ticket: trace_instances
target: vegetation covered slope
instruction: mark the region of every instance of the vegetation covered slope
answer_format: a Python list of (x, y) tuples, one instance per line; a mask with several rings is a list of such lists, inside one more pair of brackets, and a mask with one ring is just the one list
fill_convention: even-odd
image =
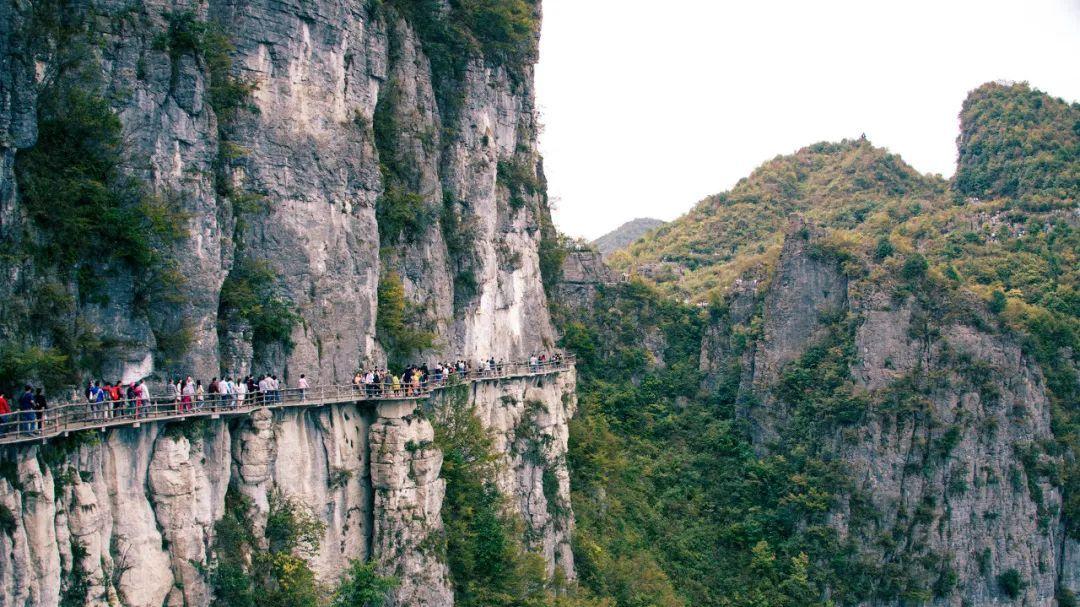
[(1080, 125), (1076, 105), (1049, 96), (1024, 84), (1012, 85), (991, 83), (974, 90), (964, 103), (961, 115), (962, 129), (958, 139), (959, 155), (959, 169), (956, 178), (956, 189), (965, 195), (983, 198), (1024, 196), (1048, 199), (1075, 199), (1080, 187), (1080, 169), (1076, 161), (1080, 146)]
[[(948, 354), (940, 330), (958, 322), (1014, 344), (1043, 369), (1053, 420), (1052, 441), (1008, 445), (1025, 462), (1007, 479), (1016, 493), (1037, 503), (1041, 519), (1058, 520), (1068, 537), (1080, 537), (1080, 472), (1076, 463), (1080, 418), (1075, 352), (1080, 351), (1080, 312), (1077, 267), (1080, 252), (1075, 189), (1056, 185), (1080, 166), (1078, 151), (1054, 155), (1060, 140), (1047, 132), (1080, 120), (1080, 108), (1032, 92), (1028, 87), (991, 84), (974, 91), (964, 107), (959, 170), (954, 184), (918, 175), (897, 158), (862, 141), (819, 144), (769, 162), (727, 194), (705, 200), (687, 216), (660, 230), (654, 242), (639, 242), (615, 262), (628, 269), (667, 261), (686, 274), (652, 272), (652, 279), (602, 289), (593, 307), (561, 311), (562, 344), (578, 354), (580, 413), (572, 425), (569, 455), (577, 520), (576, 557), (583, 585), (624, 605), (743, 605), (920, 604), (974, 596), (1018, 599), (1034, 581), (1015, 568), (990, 569), (988, 554), (944, 554), (924, 548), (948, 495), (973, 489), (951, 481), (938, 499), (897, 517), (897, 527), (879, 529), (880, 520), (839, 456), (858, 442), (869, 420), (922, 425), (928, 438), (922, 476), (958, 465), (950, 450), (968, 433), (924, 408), (933, 401), (951, 417), (959, 414), (937, 389), (975, 390), (990, 403), (994, 397), (983, 363)], [(903, 338), (941, 348), (929, 373), (902, 378), (877, 395), (852, 392), (853, 333), (861, 319), (851, 314), (825, 318), (813, 344), (780, 371), (770, 393), (792, 413), (769, 450), (756, 443), (743, 410), (754, 407), (755, 394), (746, 390), (743, 355), (763, 338), (760, 292), (741, 323), (728, 329), (731, 346), (720, 377), (703, 383), (698, 359), (705, 332), (731, 315), (731, 299), (715, 297), (705, 309), (684, 305), (667, 296), (693, 291), (697, 284), (720, 290), (746, 271), (768, 283), (768, 263), (777, 257), (787, 214), (798, 211), (831, 229), (809, 249), (812, 255), (835, 262), (856, 296), (871, 291), (885, 294), (886, 307), (908, 307), (917, 321)], [(975, 200), (961, 185), (974, 179), (993, 185), (1017, 165), (1024, 165), (1024, 185), (1005, 194), (990, 187)], [(1017, 140), (1028, 155), (991, 166), (965, 145), (977, 134), (986, 149), (1005, 150)], [(843, 536), (832, 523), (841, 503), (851, 527)], [(1061, 508), (1044, 501), (1045, 486), (1062, 491)], [(1030, 109), (1038, 96), (1049, 110), (1032, 123)], [(1070, 590), (1049, 588), (1063, 605), (1076, 603)]]
[(728, 192), (706, 198), (684, 216), (658, 230), (653, 237), (633, 244), (624, 252), (612, 256), (611, 265), (617, 269), (637, 273), (651, 279), (666, 293), (691, 294), (703, 299), (708, 292), (724, 289), (751, 267), (770, 264), (776, 259), (788, 215), (798, 212), (827, 227), (854, 228), (885, 204), (941, 198), (947, 183), (939, 178), (921, 175), (896, 156), (861, 139), (833, 143), (816, 143), (788, 156), (779, 156), (762, 165)]

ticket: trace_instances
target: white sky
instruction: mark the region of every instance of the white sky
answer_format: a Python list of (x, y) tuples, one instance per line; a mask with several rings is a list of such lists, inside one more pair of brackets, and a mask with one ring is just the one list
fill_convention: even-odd
[(995, 79), (1024, 80), (1054, 96), (1080, 100), (1080, 0), (909, 0), (905, 2), (773, 0), (543, 0), (544, 22), (537, 79), (539, 105), (544, 125), (541, 145), (558, 227), (570, 235), (594, 238), (637, 216), (673, 220), (706, 195), (724, 191), (764, 161), (817, 141), (857, 137), (864, 132), (873, 144), (895, 151), (920, 171), (950, 176), (954, 171), (958, 113), (968, 90)]

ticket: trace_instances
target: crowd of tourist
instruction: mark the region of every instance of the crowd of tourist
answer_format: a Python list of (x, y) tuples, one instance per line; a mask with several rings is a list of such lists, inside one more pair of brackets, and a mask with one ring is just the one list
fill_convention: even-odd
[[(190, 376), (176, 378), (165, 383), (165, 396), (152, 397), (145, 380), (127, 382), (89, 381), (83, 391), (86, 407), (81, 413), (83, 420), (101, 421), (120, 418), (140, 419), (162, 413), (186, 413), (202, 411), (225, 411), (248, 405), (269, 405), (289, 401), (306, 400), (311, 386), (305, 375), (301, 373), (293, 388), (286, 387), (274, 373), (257, 375), (215, 377), (205, 383)], [(397, 375), (384, 367), (358, 370), (352, 379), (352, 389), (367, 398), (418, 397), (458, 379), (499, 377), (517, 372), (523, 365), (519, 363), (508, 364), (491, 357), (475, 362), (462, 359), (433, 365), (413, 364)], [(42, 389), (26, 385), (19, 397), (9, 400), (5, 393), (0, 393), (0, 436), (15, 433), (33, 435), (41, 432), (50, 417), (51, 411)], [(550, 357), (546, 354), (532, 355), (527, 364), (529, 372), (535, 373), (548, 364), (562, 362), (562, 355), (557, 353)]]
[[(440, 363), (430, 366), (426, 364), (409, 366), (399, 375), (391, 372), (385, 368), (359, 369), (351, 381), (355, 391), (362, 392), (369, 398), (384, 397), (404, 397), (417, 396), (444, 385), (456, 378), (463, 379), (498, 377), (508, 374), (512, 367), (515, 371), (520, 365), (507, 363), (502, 360), (497, 362), (493, 356), (475, 363), (463, 359)], [(561, 362), (562, 358), (561, 354), (557, 353), (549, 357), (547, 354), (533, 355), (528, 362), (529, 372), (535, 373), (548, 364)]]

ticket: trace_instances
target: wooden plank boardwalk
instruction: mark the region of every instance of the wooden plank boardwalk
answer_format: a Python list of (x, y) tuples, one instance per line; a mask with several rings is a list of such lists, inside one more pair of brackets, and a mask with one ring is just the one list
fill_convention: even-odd
[(350, 384), (313, 386), (305, 390), (290, 388), (267, 393), (210, 397), (187, 404), (172, 397), (154, 397), (143, 399), (67, 404), (47, 409), (43, 420), (38, 420), (33, 412), (14, 412), (6, 415), (0, 425), (0, 445), (40, 442), (79, 431), (126, 426), (139, 427), (142, 423), (207, 418), (213, 419), (246, 414), (261, 408), (274, 409), (305, 407), (318, 407), (335, 404), (390, 401), (420, 401), (452, 386), (509, 379), (543, 376), (566, 372), (574, 368), (574, 357), (564, 357), (560, 360), (537, 363), (521, 362), (498, 365), (493, 370), (474, 370), (463, 376), (455, 373), (446, 378), (437, 379), (428, 378), (418, 386), (402, 386), (396, 390), (387, 385), (354, 386)]

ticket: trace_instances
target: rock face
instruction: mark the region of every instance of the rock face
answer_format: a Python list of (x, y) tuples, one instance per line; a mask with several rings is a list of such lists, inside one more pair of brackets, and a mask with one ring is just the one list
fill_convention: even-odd
[[(415, 403), (394, 403), (379, 406), (379, 420), (371, 427), (372, 484), (377, 515), (374, 520), (373, 546), (384, 569), (404, 582), (396, 591), (400, 605), (447, 605), (453, 602), (447, 566), (440, 561), (430, 540), (442, 532), (440, 513), (445, 492), (445, 482), (438, 477), (442, 462), (442, 453), (433, 445), (434, 431), (429, 421), (415, 414)], [(397, 559), (394, 554), (415, 554), (417, 558)]]
[[(6, 447), (0, 502), (14, 521), (0, 533), (0, 605), (57, 605), (77, 587), (73, 580), (86, 581), (86, 605), (208, 606), (211, 598), (206, 572), (211, 559), (216, 522), (223, 517), (228, 488), (251, 499), (254, 534), (263, 534), (272, 490), (303, 503), (325, 523), (325, 532), (310, 563), (319, 579), (332, 586), (352, 559), (375, 559), (382, 571), (401, 580), (392, 597), (395, 605), (452, 606), (453, 588), (438, 548), (442, 532), (441, 510), (446, 483), (439, 477), (443, 455), (433, 443), (432, 422), (418, 412), (418, 401), (391, 401), (377, 405), (355, 404), (273, 411), (259, 409), (248, 416), (166, 426), (160, 423), (74, 435), (43, 446)], [(575, 574), (569, 540), (573, 525), (566, 465), (567, 423), (575, 408), (573, 372), (561, 375), (482, 382), (473, 386), (468, 401), (491, 431), (504, 464), (498, 483), (523, 521), (531, 547), (546, 558), (550, 572), (559, 567), (570, 579)]]
[(590, 305), (595, 298), (599, 287), (605, 284), (610, 284), (616, 281), (615, 275), (603, 262), (599, 252), (588, 250), (575, 250), (568, 252), (563, 263), (561, 279), (557, 286), (556, 299), (560, 305), (583, 307)]
[[(1061, 513), (1062, 496), (1050, 477), (1061, 463), (1052, 450), (1051, 412), (1041, 371), (1012, 338), (992, 331), (972, 313), (962, 314), (931, 297), (902, 297), (847, 280), (837, 261), (821, 254), (820, 231), (797, 223), (789, 232), (774, 277), (764, 284), (739, 283), (705, 337), (700, 364), (712, 388), (733, 380), (739, 387), (740, 414), (749, 421), (758, 448), (765, 452), (788, 439), (788, 423), (799, 403), (784, 402), (774, 389), (785, 368), (822, 339), (830, 325), (845, 317), (855, 325), (850, 344), (854, 354), (850, 370), (852, 392), (866, 400), (859, 420), (817, 437), (825, 453), (841, 461), (853, 486), (829, 517), (843, 539), (853, 539), (863, 555), (923, 577), (925, 588), (936, 588), (945, 570), (951, 586), (941, 596), (936, 589), (927, 601), (941, 605), (986, 605), (1010, 601), (999, 579), (1014, 570), (1022, 583), (1014, 600), (1027, 605), (1055, 605), (1059, 589), (1076, 592), (1076, 541), (1066, 538)], [(931, 574), (911, 565), (919, 560), (938, 563)], [(887, 535), (900, 543), (881, 541)]]
[(547, 563), (549, 576), (558, 568), (566, 579), (574, 579), (575, 573), (570, 540), (574, 522), (570, 498), (570, 483), (566, 460), (569, 435), (569, 422), (576, 410), (575, 375), (571, 372), (554, 376), (545, 376), (519, 381), (483, 382), (472, 385), (470, 399), (476, 408), (476, 414), (493, 433), (495, 440), (493, 446), (501, 461), (497, 483), (504, 495), (513, 496), (512, 505), (523, 518), (525, 525), (525, 537), (530, 549), (543, 555)]
[[(122, 123), (124, 173), (186, 214), (186, 235), (171, 254), (184, 284), (179, 299), (156, 299), (145, 276), (116, 261), (80, 261), (101, 277), (106, 297), (85, 297), (64, 271), (9, 257), (0, 262), (5, 288), (28, 290), (34, 282), (53, 281), (76, 303), (62, 318), (74, 332), (76, 316), (106, 346), (96, 365), (108, 377), (132, 378), (178, 372), (199, 377), (272, 369), (293, 380), (302, 373), (318, 382), (346, 382), (361, 363), (384, 359), (375, 331), (379, 278), (391, 269), (401, 276), (419, 323), (436, 334), (434, 355), (521, 359), (554, 343), (539, 271), (539, 242), (551, 230), (538, 154), (531, 65), (495, 68), (476, 52), (463, 57), (452, 102), (442, 98), (422, 39), (391, 3), (329, 0), (301, 4), (212, 2), (144, 3), (129, 9), (107, 1), (87, 3), (74, 13), (94, 43), (77, 59), (90, 95), (106, 100)], [(13, 168), (16, 156), (36, 145), (36, 96), (59, 58), (41, 50), (55, 41), (26, 6), (8, 1), (2, 15), (4, 62), (0, 75), (0, 232), (9, 246), (34, 242), (44, 229), (25, 216)], [(274, 276), (267, 293), (289, 303), (296, 315), (284, 339), (264, 339), (220, 299), (223, 286), (241, 281), (251, 261), (265, 266)], [(376, 202), (393, 198), (381, 167), (396, 162), (407, 168), (409, 195), (420, 199), (418, 233), (391, 234), (376, 222)], [(35, 321), (33, 310), (14, 310), (0, 322), (4, 337), (54, 346), (55, 338)], [(177, 32), (199, 31), (205, 21), (227, 41), (232, 70), (222, 75), (204, 37), (180, 43)], [(498, 166), (509, 166), (538, 186), (522, 189), (501, 179)], [(223, 103), (221, 85), (224, 78), (246, 93), (237, 108)], [(391, 123), (392, 140), (376, 140), (375, 119)], [(41, 11), (66, 11), (61, 0)], [(68, 45), (85, 44), (80, 33)]]

